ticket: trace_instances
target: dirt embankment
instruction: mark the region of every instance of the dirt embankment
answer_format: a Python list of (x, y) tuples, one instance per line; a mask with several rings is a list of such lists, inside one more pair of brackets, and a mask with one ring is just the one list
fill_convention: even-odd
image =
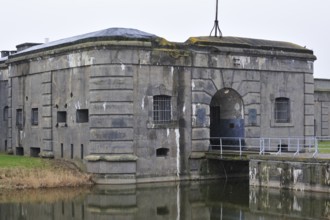
[(73, 163), (68, 161), (55, 159), (47, 161), (48, 165), (42, 168), (33, 168), (29, 169), (16, 167), (17, 168), (0, 168), (0, 189), (10, 189), (43, 188), (66, 187), (74, 187), (93, 184), (92, 180), (91, 175), (84, 172), (80, 169)]

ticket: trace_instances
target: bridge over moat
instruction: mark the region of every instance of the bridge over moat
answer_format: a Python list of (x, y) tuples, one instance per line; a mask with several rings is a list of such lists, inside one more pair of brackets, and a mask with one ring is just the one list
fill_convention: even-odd
[(319, 152), (326, 152), (330, 147), (330, 137), (296, 137), (274, 138), (235, 138), (222, 137), (218, 138), (211, 138), (211, 144), (209, 150), (206, 154), (207, 159), (232, 159), (249, 160), (249, 156), (258, 155), (262, 156), (265, 155), (271, 155), (281, 157), (285, 156), (286, 157), (296, 157), (301, 156), (311, 158), (316, 158), (319, 156)]
[(249, 175), (250, 187), (259, 186), (292, 189), (304, 191), (315, 191), (330, 192), (330, 154), (326, 154), (330, 147), (330, 137), (314, 137), (304, 138), (292, 137), (290, 138), (218, 138), (210, 147), (209, 151), (205, 154), (205, 158), (214, 163), (219, 161), (226, 177), (231, 176), (230, 171), (236, 172), (241, 170), (242, 174)]

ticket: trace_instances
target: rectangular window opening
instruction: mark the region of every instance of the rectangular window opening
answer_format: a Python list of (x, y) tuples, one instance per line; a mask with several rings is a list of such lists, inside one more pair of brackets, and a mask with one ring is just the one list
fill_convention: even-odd
[(57, 123), (66, 123), (67, 121), (67, 112), (65, 111), (58, 111), (57, 114)]
[(16, 109), (16, 125), (20, 127), (23, 126), (23, 113), (22, 109)]
[(3, 120), (6, 121), (8, 120), (8, 106), (5, 106), (3, 112)]
[(153, 101), (153, 119), (154, 123), (159, 124), (165, 124), (171, 122), (171, 97), (169, 96), (161, 95), (157, 95), (159, 96), (154, 96)]
[(156, 157), (164, 157), (168, 156), (169, 150), (168, 148), (158, 148), (156, 151)]
[(89, 120), (89, 113), (88, 109), (78, 109), (76, 113), (76, 122), (79, 123), (87, 123)]
[(275, 111), (274, 109), (275, 117), (275, 122), (278, 123), (290, 123), (290, 100), (287, 98), (276, 98), (275, 101)]
[(30, 156), (33, 157), (39, 157), (40, 152), (40, 148), (32, 147), (30, 149)]
[(31, 124), (34, 125), (38, 125), (38, 108), (32, 108), (31, 115)]
[(62, 154), (64, 154), (64, 150), (63, 143), (61, 143), (61, 157), (62, 159), (64, 155)]
[(85, 158), (84, 157), (84, 146), (85, 145), (81, 144), (81, 159)]
[(16, 147), (16, 155), (23, 156), (24, 156), (24, 148), (22, 147)]
[(71, 159), (73, 159), (74, 149), (74, 145), (72, 143), (71, 145)]

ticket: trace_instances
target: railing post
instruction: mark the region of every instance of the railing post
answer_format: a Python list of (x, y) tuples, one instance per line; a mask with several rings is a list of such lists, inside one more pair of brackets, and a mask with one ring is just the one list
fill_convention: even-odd
[(222, 155), (223, 154), (222, 149), (222, 138), (220, 138), (220, 155)]
[(300, 146), (299, 147), (300, 143), (299, 138), (297, 138), (297, 150), (294, 155), (295, 156), (299, 154)]
[(259, 155), (264, 155), (265, 149), (265, 142), (264, 138), (261, 138), (260, 141), (260, 150)]
[(288, 138), (288, 148), (287, 150), (288, 152), (291, 144), (291, 140), (292, 139)]
[(313, 155), (313, 159), (318, 153), (318, 141), (316, 136), (314, 139), (315, 151)]
[(239, 142), (240, 152), (240, 157), (242, 155), (242, 151), (241, 138), (239, 138)]

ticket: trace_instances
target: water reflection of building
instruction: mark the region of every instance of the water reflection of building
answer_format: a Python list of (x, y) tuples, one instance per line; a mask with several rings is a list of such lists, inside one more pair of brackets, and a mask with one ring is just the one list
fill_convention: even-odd
[[(172, 43), (154, 35), (135, 30), (114, 28), (42, 44), (20, 44), (16, 54), (7, 53), (0, 61), (1, 92), (0, 105), (3, 112), (0, 135), (2, 151), (12, 151), (16, 154), (49, 157), (84, 160), (90, 172), (97, 174), (99, 183), (128, 183), (200, 178), (213, 174), (214, 167), (204, 159), (204, 154), (209, 148), (212, 137), (261, 137), (314, 136), (314, 125), (318, 134), (329, 135), (326, 113), (329, 109), (329, 103), (320, 98), (325, 91), (317, 90), (317, 96), (314, 95), (313, 63), (316, 58), (311, 50), (291, 43), (231, 37), (194, 37), (183, 43)], [(319, 80), (315, 87), (326, 82), (325, 88), (330, 88), (326, 80)], [(314, 115), (314, 96), (317, 100)], [(322, 126), (318, 125), (322, 120)]]
[[(1, 198), (0, 211), (0, 219), (55, 219), (63, 220), (70, 219), (88, 220), (115, 219), (175, 219), (179, 220), (196, 219), (203, 219), (207, 220), (216, 219), (299, 219), (320, 219), (329, 217), (330, 200), (326, 194), (322, 194), (262, 188), (250, 188), (247, 179), (238, 181), (220, 181), (169, 183), (108, 186), (99, 186), (91, 190), (81, 191), (70, 198), (63, 193), (54, 195), (56, 199), (50, 201), (46, 199), (19, 201), (20, 195), (15, 202), (9, 202)], [(52, 194), (51, 191), (42, 191), (43, 194)], [(41, 191), (36, 191), (33, 195), (37, 195)]]

